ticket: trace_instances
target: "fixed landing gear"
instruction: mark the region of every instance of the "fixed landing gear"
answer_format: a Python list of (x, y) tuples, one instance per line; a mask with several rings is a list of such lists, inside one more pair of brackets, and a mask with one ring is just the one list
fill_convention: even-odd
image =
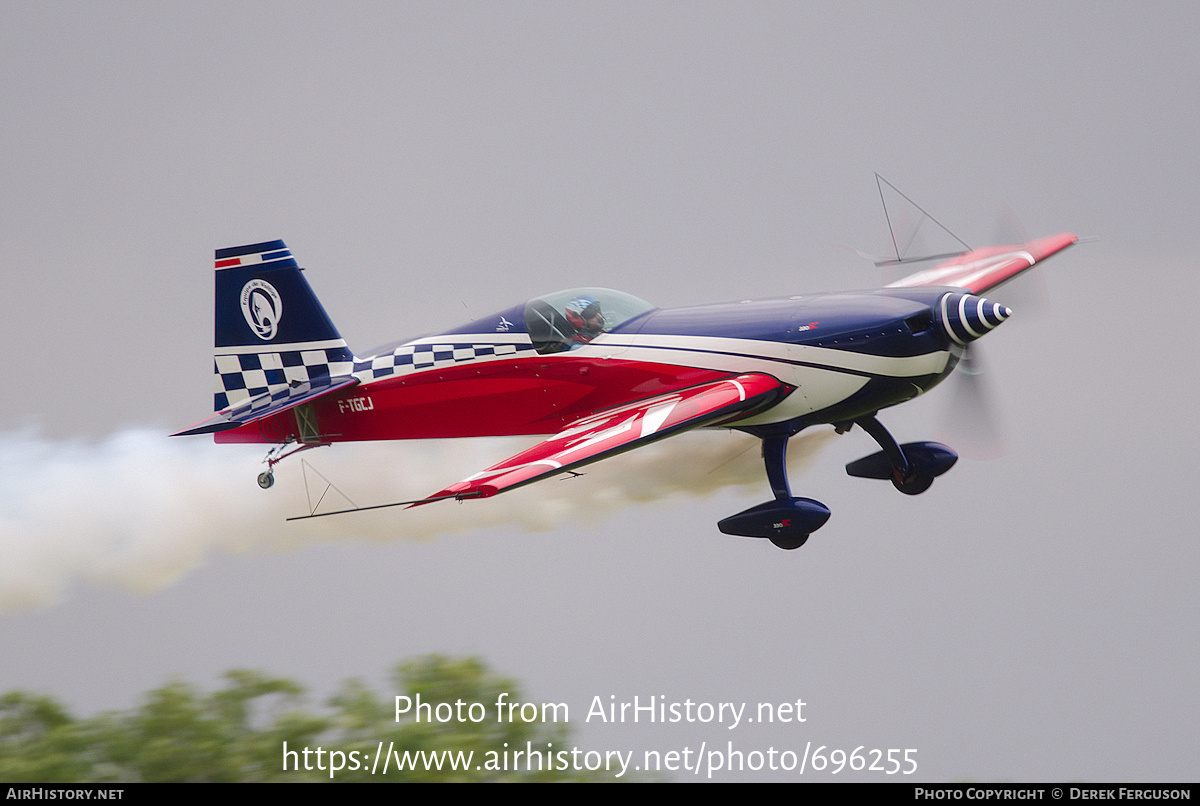
[[(721, 520), (718, 524), (720, 531), (727, 534), (768, 539), (779, 548), (793, 550), (803, 545), (812, 533), (825, 524), (830, 516), (830, 510), (822, 503), (812, 499), (792, 497), (785, 468), (788, 439), (796, 432), (786, 424), (776, 426), (745, 429), (762, 440), (762, 452), (768, 479), (774, 499)], [(935, 478), (950, 469), (957, 460), (957, 454), (946, 446), (932, 442), (916, 442), (899, 445), (873, 414), (837, 425), (838, 432), (843, 433), (857, 423), (882, 447), (881, 451), (848, 464), (845, 470), (852, 476), (890, 480), (897, 490), (908, 495), (917, 495), (929, 489)]]
[[(949, 470), (957, 460), (957, 454), (947, 446), (934, 442), (917, 442), (898, 445), (890, 434), (873, 415), (853, 421), (876, 440), (883, 450), (845, 465), (848, 475), (858, 477), (890, 480), (896, 489), (907, 495), (918, 495), (929, 489), (934, 479)], [(839, 427), (839, 431), (847, 430), (850, 426)]]
[(830, 516), (830, 510), (822, 503), (812, 499), (792, 497), (788, 483), (786, 469), (786, 448), (791, 432), (780, 430), (761, 435), (763, 456), (769, 482), (775, 499), (721, 520), (718, 524), (720, 531), (726, 534), (767, 539), (781, 549), (793, 550), (803, 545), (811, 533), (824, 525)]
[(257, 479), (258, 486), (264, 490), (272, 487), (275, 482), (273, 471), (274, 466), (289, 456), (312, 448), (326, 446), (330, 444), (326, 442), (300, 443), (300, 446), (288, 451), (289, 446), (295, 443), (295, 439), (289, 436), (288, 440), (273, 447), (267, 454), (263, 461), (268, 465), (268, 469), (258, 474)]
[(907, 495), (918, 495), (929, 489), (933, 482), (935, 476), (927, 475), (914, 475), (903, 478), (893, 473), (892, 482), (894, 487), (899, 491)]

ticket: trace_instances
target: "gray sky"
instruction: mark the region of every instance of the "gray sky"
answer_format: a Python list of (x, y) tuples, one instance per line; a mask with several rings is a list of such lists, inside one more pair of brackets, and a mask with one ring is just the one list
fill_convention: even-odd
[[(1192, 4), (734, 3), (148, 4), (11, 3), (0, 6), (0, 98), (8, 112), (0, 144), (0, 234), (7, 292), (11, 390), (0, 401), (0, 599), (0, 687), (51, 692), (84, 712), (132, 705), (137, 694), (176, 675), (204, 685), (234, 665), (300, 678), (322, 695), (349, 675), (380, 679), (394, 661), (427, 651), (483, 655), (496, 670), (522, 679), (529, 699), (568, 702), (579, 745), (591, 749), (771, 748), (917, 748), (920, 780), (1194, 780), (1200, 705), (1195, 484), (1193, 262), (1200, 166), (1196, 148), (1199, 13)], [(974, 246), (991, 241), (1000, 210), (1011, 209), (1032, 237), (1066, 230), (1100, 239), (1052, 259), (1040, 274), (1046, 299), (985, 340), (988, 374), (1008, 439), (1003, 459), (960, 464), (917, 499), (843, 473), (842, 464), (876, 449), (861, 432), (829, 440), (792, 488), (831, 507), (833, 519), (796, 553), (718, 534), (716, 520), (767, 498), (766, 481), (725, 470), (714, 495), (687, 495), (657, 486), (682, 466), (704, 469), (734, 449), (705, 434), (642, 460), (629, 453), (575, 482), (548, 481), (491, 502), (464, 503), (425, 517), (393, 510), (315, 527), (282, 523), (305, 506), (297, 464), (266, 494), (253, 485), (261, 453), (164, 436), (205, 416), (211, 400), (212, 249), (284, 237), (343, 334), (357, 350), (467, 321), (547, 291), (586, 283), (623, 289), (663, 306), (876, 285), (879, 271), (837, 244), (881, 253), (890, 245), (871, 172), (877, 170)], [(367, 497), (426, 494), (509, 455), (511, 442), (337, 446), (311, 460)], [(582, 721), (593, 696), (722, 702), (807, 702), (805, 725), (604, 725)], [(881, 417), (901, 441), (935, 438), (950, 394), (943, 388)], [(796, 778), (748, 771), (732, 779)]]

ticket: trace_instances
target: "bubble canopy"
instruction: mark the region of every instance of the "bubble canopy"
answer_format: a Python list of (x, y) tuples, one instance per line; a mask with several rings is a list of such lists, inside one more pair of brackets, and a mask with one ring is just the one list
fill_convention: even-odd
[(523, 317), (525, 328), (538, 352), (549, 353), (565, 351), (588, 341), (601, 333), (613, 331), (632, 319), (655, 309), (653, 305), (633, 295), (605, 288), (581, 287), (548, 294), (530, 300), (524, 305)]

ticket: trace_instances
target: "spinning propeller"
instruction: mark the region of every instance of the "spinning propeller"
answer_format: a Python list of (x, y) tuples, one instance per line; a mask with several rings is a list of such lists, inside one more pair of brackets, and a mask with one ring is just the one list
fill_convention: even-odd
[(983, 372), (978, 347), (974, 341), (1010, 317), (1012, 309), (981, 297), (965, 293), (945, 295), (939, 305), (938, 318), (952, 343), (961, 348), (961, 354), (952, 376), (946, 381), (954, 386), (946, 429), (948, 440), (960, 454), (976, 459), (996, 458), (1003, 454), (1002, 442), (993, 412), (992, 397), (986, 385), (986, 376)]
[[(986, 301), (986, 311), (977, 297), (964, 294), (942, 299), (948, 308), (938, 314), (951, 341), (961, 352), (953, 376), (945, 381), (952, 388), (949, 411), (945, 414), (943, 430), (949, 442), (971, 459), (993, 459), (1003, 454), (1003, 439), (995, 415), (994, 397), (988, 387), (979, 348), (973, 341), (1011, 316), (1011, 309)], [(934, 254), (922, 237), (922, 227), (927, 221), (969, 251), (969, 245), (876, 172), (877, 185), (895, 252), (895, 258), (875, 258), (875, 264), (893, 272), (905, 264), (945, 258), (949, 253)], [(1035, 275), (1025, 275), (1004, 290), (1004, 297), (1015, 302), (1024, 313), (1035, 313), (1047, 295)], [(997, 217), (992, 243), (1022, 244), (1029, 240), (1026, 230), (1011, 209), (1005, 206)], [(898, 237), (897, 224), (908, 233)], [(892, 211), (888, 205), (889, 195), (893, 199)], [(942, 235), (941, 244), (950, 245)], [(909, 257), (914, 252), (922, 256)]]

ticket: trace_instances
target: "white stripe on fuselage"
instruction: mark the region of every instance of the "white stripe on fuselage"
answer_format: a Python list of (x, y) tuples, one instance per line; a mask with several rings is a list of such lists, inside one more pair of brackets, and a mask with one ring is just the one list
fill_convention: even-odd
[(916, 356), (892, 357), (807, 345), (797, 345), (771, 341), (698, 336), (604, 334), (578, 351), (559, 355), (570, 356), (593, 355), (740, 372), (765, 372), (776, 376), (781, 363), (794, 365), (798, 362), (818, 368), (860, 375), (895, 377), (912, 377), (939, 373), (944, 368), (950, 353), (940, 350)]
[[(542, 360), (567, 360), (586, 357), (628, 359), (733, 372), (762, 372), (777, 375), (779, 363), (792, 364), (799, 362), (819, 368), (869, 376), (906, 377), (934, 374), (944, 369), (949, 352), (937, 351), (915, 356), (891, 357), (809, 345), (797, 345), (774, 341), (702, 336), (623, 334), (600, 334), (594, 341), (569, 351), (542, 355)], [(405, 348), (427, 344), (447, 347), (468, 345), (478, 347), (531, 344), (527, 333), (508, 334), (452, 334), (420, 338), (398, 346), (392, 351), (373, 356), (357, 358), (360, 362), (401, 352)], [(472, 361), (491, 361), (512, 355), (475, 357)]]
[(517, 344), (530, 345), (531, 341), (528, 334), (520, 332), (508, 333), (498, 333), (468, 334), (446, 334), (417, 338), (396, 346), (397, 348), (428, 344), (438, 345), (461, 344), (492, 345), (509, 344)]
[(739, 426), (786, 421), (828, 408), (846, 399), (865, 386), (872, 377), (913, 378), (942, 373), (950, 357), (949, 350), (936, 350), (919, 356), (889, 357), (807, 345), (798, 345), (772, 341), (688, 336), (610, 334), (602, 336), (570, 355), (582, 357), (586, 355), (686, 366), (738, 373), (756, 372), (772, 375), (797, 390), (769, 410), (739, 421)]
[[(787, 420), (832, 406), (861, 389), (873, 377), (914, 378), (943, 372), (951, 354), (943, 349), (916, 356), (894, 357), (773, 341), (702, 336), (627, 334), (602, 334), (593, 341), (566, 352), (539, 355), (520, 349), (520, 360), (616, 359), (699, 368), (732, 373), (765, 373), (798, 389), (770, 410), (741, 422), (762, 423)], [(421, 338), (395, 348), (396, 353), (417, 344), (490, 346), (531, 345), (527, 333), (506, 334), (453, 334)], [(436, 371), (446, 366), (514, 359), (514, 354), (480, 355), (470, 360), (438, 362), (437, 366), (419, 368), (404, 364), (394, 373), (377, 379), (361, 373), (365, 385), (392, 377)]]

